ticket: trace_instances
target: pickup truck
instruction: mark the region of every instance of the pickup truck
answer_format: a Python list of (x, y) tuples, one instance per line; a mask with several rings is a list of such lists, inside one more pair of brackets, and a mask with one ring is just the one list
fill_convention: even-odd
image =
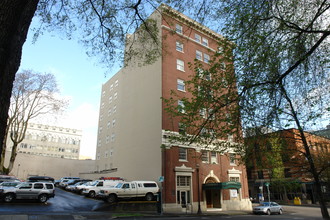
[(107, 202), (112, 203), (117, 201), (117, 199), (122, 198), (130, 198), (143, 197), (148, 201), (152, 201), (157, 193), (159, 192), (159, 188), (156, 182), (152, 181), (134, 181), (130, 182), (125, 182), (119, 183), (114, 187), (110, 188), (103, 187), (100, 191), (97, 196)]

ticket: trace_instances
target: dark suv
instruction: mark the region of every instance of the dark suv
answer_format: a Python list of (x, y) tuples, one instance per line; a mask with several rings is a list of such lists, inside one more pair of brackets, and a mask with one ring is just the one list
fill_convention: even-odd
[(6, 188), (0, 189), (0, 197), (6, 202), (11, 202), (15, 199), (34, 199), (38, 200), (43, 203), (47, 201), (50, 197), (51, 198), (55, 196), (55, 188), (53, 183), (37, 182), (26, 182), (20, 184), (13, 188)]

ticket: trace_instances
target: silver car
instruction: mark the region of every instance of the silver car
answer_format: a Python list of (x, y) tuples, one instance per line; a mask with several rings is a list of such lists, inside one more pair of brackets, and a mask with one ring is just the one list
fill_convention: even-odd
[(15, 199), (36, 199), (43, 203), (47, 201), (50, 197), (51, 198), (55, 196), (55, 191), (53, 183), (36, 182), (32, 183), (25, 182), (20, 184), (15, 187), (8, 188), (4, 188), (0, 189), (0, 198), (1, 198), (6, 202), (11, 202)]
[(281, 215), (283, 212), (283, 207), (275, 202), (264, 202), (258, 206), (254, 207), (253, 208), (253, 213), (256, 214), (265, 214), (270, 215), (276, 213)]

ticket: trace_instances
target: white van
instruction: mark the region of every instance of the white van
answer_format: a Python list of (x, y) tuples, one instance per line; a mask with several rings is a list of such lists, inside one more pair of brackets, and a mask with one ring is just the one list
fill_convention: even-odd
[(82, 194), (89, 197), (94, 198), (101, 189), (102, 188), (104, 187), (109, 188), (114, 187), (119, 183), (124, 181), (122, 180), (96, 180), (89, 185), (90, 186), (85, 186), (83, 189)]

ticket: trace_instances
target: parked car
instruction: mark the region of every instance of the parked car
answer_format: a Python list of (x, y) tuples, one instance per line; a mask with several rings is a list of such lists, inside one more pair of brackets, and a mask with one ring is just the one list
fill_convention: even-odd
[(90, 181), (92, 182), (87, 182), (82, 184), (75, 187), (74, 192), (79, 194), (83, 194), (82, 193), (85, 187), (89, 186), (94, 182)]
[(62, 177), (59, 183), (58, 184), (59, 187), (64, 188), (67, 186), (67, 182), (71, 180), (75, 180), (78, 179), (78, 180), (81, 178), (77, 177)]
[(75, 179), (73, 180), (69, 180), (66, 184), (65, 190), (72, 191), (74, 191), (76, 186), (83, 184), (83, 183), (93, 181), (89, 179)]
[(0, 189), (0, 198), (1, 198), (6, 202), (11, 202), (16, 199), (34, 199), (38, 200), (43, 203), (47, 201), (49, 198), (53, 198), (55, 195), (55, 188), (53, 183), (39, 182), (25, 182), (20, 184), (15, 187), (9, 188), (4, 188)]
[(0, 183), (3, 182), (9, 182), (20, 181), (20, 180), (13, 176), (7, 175), (0, 175)]
[(280, 214), (280, 216), (283, 212), (283, 207), (277, 203), (275, 202), (264, 202), (258, 206), (254, 207), (253, 208), (253, 213), (256, 214), (265, 214), (269, 215), (274, 214)]
[(27, 182), (47, 182), (54, 183), (55, 179), (54, 181), (54, 178), (47, 176), (31, 176), (27, 178)]
[(103, 187), (112, 187), (116, 186), (119, 182), (124, 182), (121, 180), (96, 180), (88, 186), (84, 187), (83, 191), (82, 192), (83, 195), (93, 198), (97, 195), (102, 188)]
[(0, 188), (9, 187), (14, 187), (22, 183), (19, 181), (15, 181), (13, 182), (4, 182), (0, 183)]

